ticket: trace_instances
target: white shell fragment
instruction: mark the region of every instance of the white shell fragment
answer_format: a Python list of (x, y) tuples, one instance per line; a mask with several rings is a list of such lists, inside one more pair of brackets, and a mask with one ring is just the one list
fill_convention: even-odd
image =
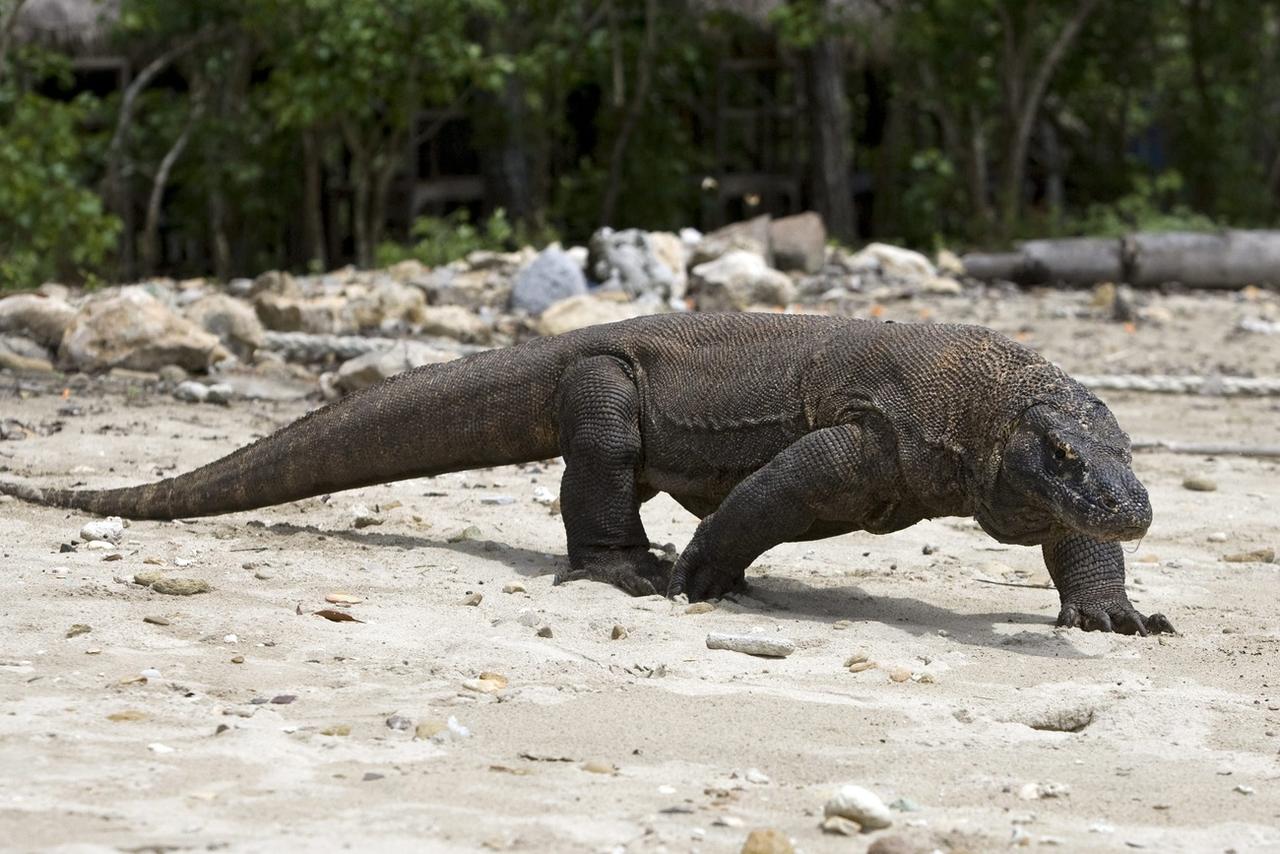
[(758, 634), (708, 633), (706, 640), (707, 649), (724, 649), (757, 656), (782, 658), (790, 655), (795, 649), (795, 644), (786, 638), (768, 637)]
[(824, 806), (824, 817), (838, 816), (856, 821), (863, 829), (872, 830), (886, 828), (892, 825), (892, 817), (888, 808), (875, 793), (861, 786), (855, 785), (844, 785), (835, 791)]

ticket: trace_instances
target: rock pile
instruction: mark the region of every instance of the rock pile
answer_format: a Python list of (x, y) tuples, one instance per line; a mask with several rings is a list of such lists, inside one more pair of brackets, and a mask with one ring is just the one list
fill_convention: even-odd
[(813, 304), (832, 304), (857, 292), (897, 295), (961, 293), (962, 286), (919, 253), (876, 243), (855, 254), (829, 245), (821, 216), (806, 213), (774, 220), (765, 215), (705, 234), (687, 228), (680, 233), (600, 229), (585, 247), (525, 248), (516, 252), (478, 251), (434, 269), (412, 260), (370, 272), (348, 267), (316, 275), (298, 276), (276, 270), (222, 285), (203, 279), (180, 281), (159, 279), (83, 293), (55, 284), (0, 300), (0, 371), (143, 372), (182, 399), (194, 402), (225, 402), (228, 396), (298, 396), (299, 383), (333, 397), (363, 388), (402, 370), (458, 357), (482, 349), (648, 314), (676, 311), (811, 310)]

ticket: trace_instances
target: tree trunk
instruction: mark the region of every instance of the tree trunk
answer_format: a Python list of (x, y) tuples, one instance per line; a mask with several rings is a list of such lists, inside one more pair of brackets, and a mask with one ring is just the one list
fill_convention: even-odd
[(627, 106), (610, 155), (608, 177), (601, 207), (600, 224), (605, 226), (613, 223), (621, 187), (623, 169), (628, 146), (644, 108), (651, 82), (653, 58), (656, 46), (656, 0), (645, 0), (645, 27), (642, 45), (637, 58), (636, 79), (631, 98)]
[(162, 160), (155, 174), (148, 203), (144, 228), (141, 241), (141, 251), (144, 274), (153, 275), (157, 270), (160, 252), (159, 239), (159, 225), (164, 193), (172, 170), (188, 143), (197, 113), (193, 110), (180, 134)]
[(3, 81), (7, 71), (7, 58), (9, 49), (12, 42), (12, 34), (17, 22), (18, 15), (27, 0), (11, 0), (12, 4), (0, 18), (0, 81)]
[(495, 144), (482, 153), (482, 165), (488, 194), (513, 222), (532, 223), (538, 216), (538, 205), (530, 154), (532, 144), (528, 129), (532, 122), (528, 114), (524, 82), (514, 76), (507, 76), (499, 93), (484, 97), (490, 134)]
[(308, 267), (322, 269), (326, 268), (325, 233), (323, 213), (323, 165), (315, 130), (307, 130), (302, 133), (304, 184), (303, 223), (304, 243)]
[(1024, 86), (1018, 69), (1029, 54), (1035, 26), (1029, 20), (1023, 31), (1024, 44), (1016, 48), (1015, 55), (1021, 60), (1015, 63), (1008, 88), (1012, 94), (1008, 107), (1010, 111), (1010, 133), (1005, 156), (1005, 177), (1001, 196), (1001, 225), (1006, 235), (1011, 232), (1013, 224), (1021, 210), (1023, 186), (1025, 180), (1027, 156), (1032, 130), (1050, 81), (1085, 22), (1101, 0), (1079, 0), (1072, 17), (1065, 24), (1038, 67), (1029, 85)]
[[(844, 48), (838, 36), (824, 34), (806, 51), (805, 62), (809, 96), (811, 134), (810, 145), (810, 176), (812, 205), (824, 218), (829, 234), (843, 242), (853, 242), (858, 234), (852, 182), (852, 139), (850, 115), (846, 89)], [(823, 16), (830, 20), (836, 0), (823, 0)]]

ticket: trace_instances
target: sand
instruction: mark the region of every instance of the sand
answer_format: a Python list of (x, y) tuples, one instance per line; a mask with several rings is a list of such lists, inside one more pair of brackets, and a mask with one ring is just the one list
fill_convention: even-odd
[[(700, 614), (658, 597), (635, 599), (596, 583), (550, 584), (565, 555), (561, 520), (534, 496), (559, 487), (560, 461), (397, 483), (232, 516), (181, 522), (132, 522), (118, 549), (59, 551), (90, 517), (11, 502), (0, 503), (0, 841), (6, 850), (738, 851), (751, 828), (777, 828), (805, 852), (863, 851), (878, 838), (897, 835), (924, 850), (988, 852), (1016, 845), (1063, 850), (1280, 851), (1280, 564), (1222, 562), (1225, 554), (1280, 546), (1280, 481), (1275, 460), (1140, 453), (1134, 465), (1151, 492), (1156, 522), (1130, 553), (1130, 596), (1141, 610), (1166, 613), (1181, 634), (1148, 639), (1054, 629), (1057, 602), (1036, 549), (1000, 546), (965, 519), (939, 519), (887, 537), (859, 534), (772, 549), (751, 570), (752, 594)], [(0, 376), (0, 416), (58, 432), (0, 443), (0, 467), (43, 484), (126, 485), (202, 464), (302, 414), (308, 402), (183, 405), (127, 379), (78, 380), (64, 400), (61, 382)], [(1246, 371), (1280, 376), (1280, 336), (1239, 336), (1233, 322), (1258, 308), (1234, 295), (1161, 298), (1167, 323), (1127, 329), (1089, 314), (1087, 293), (892, 303), (885, 316), (978, 319), (1021, 337), (1077, 373)], [(1273, 444), (1280, 440), (1280, 401), (1106, 393), (1105, 398), (1135, 439)], [(849, 839), (819, 829), (827, 794), (841, 783), (859, 783), (895, 805), (893, 828)], [(789, 658), (765, 659), (705, 647), (708, 632), (758, 632), (795, 642)], [(664, 496), (643, 507), (650, 538), (683, 546), (697, 521)], [(211, 593), (165, 596), (131, 581), (145, 571), (208, 581)], [(1217, 491), (1185, 490), (1187, 476), (1211, 478)], [(333, 622), (312, 613), (327, 607), (361, 621)], [(877, 666), (851, 673), (844, 662), (859, 654)], [(335, 592), (363, 600), (354, 605), (325, 602)]]

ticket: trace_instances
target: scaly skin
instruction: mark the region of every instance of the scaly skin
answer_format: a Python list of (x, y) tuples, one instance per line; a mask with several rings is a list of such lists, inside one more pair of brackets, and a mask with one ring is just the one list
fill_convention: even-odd
[[(234, 512), (377, 483), (564, 455), (567, 464), (560, 494), (571, 565), (556, 580), (594, 579), (638, 595), (659, 592), (699, 599), (719, 596), (743, 586), (746, 569), (763, 551), (779, 543), (861, 530), (883, 534), (938, 516), (974, 516), (999, 541), (1040, 546), (1062, 602), (1059, 625), (1141, 634), (1173, 630), (1163, 615), (1139, 615), (1124, 594), (1124, 564), (1118, 541), (1140, 537), (1150, 523), (1150, 501), (1130, 468), (1129, 441), (1105, 406), (1087, 390), (1028, 349), (982, 327), (883, 323), (830, 318), (742, 314), (654, 316), (605, 325), (413, 370), (311, 413), (273, 434), (191, 473), (125, 489), (71, 491), (0, 482), (0, 491), (42, 504), (138, 518), (178, 518)], [(650, 554), (638, 506), (663, 491), (703, 519), (692, 540), (670, 570)]]

